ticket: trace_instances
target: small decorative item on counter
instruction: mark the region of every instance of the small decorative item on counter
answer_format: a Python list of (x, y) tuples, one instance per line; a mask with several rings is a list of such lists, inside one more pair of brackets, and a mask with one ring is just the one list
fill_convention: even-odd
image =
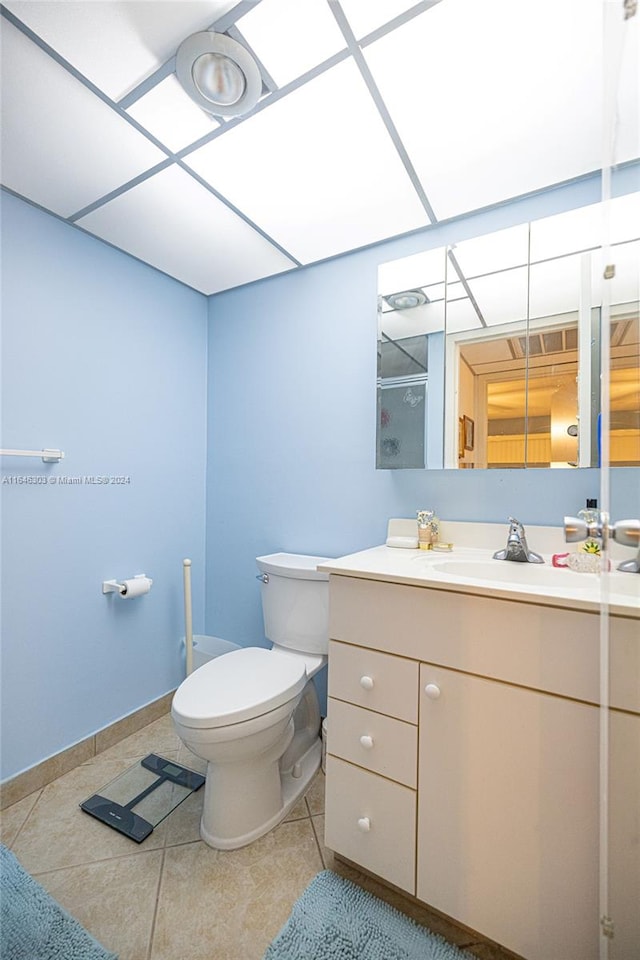
[(440, 528), (440, 522), (434, 512), (434, 514), (430, 522), (431, 532), (431, 539), (432, 545), (439, 542)]
[[(603, 563), (600, 550), (596, 552), (591, 552), (587, 553), (583, 552), (556, 554), (552, 555), (552, 565), (555, 567), (565, 567), (577, 572), (586, 572), (599, 573), (603, 567)], [(606, 569), (610, 569), (610, 563), (608, 560)]]
[(588, 539), (579, 547), (579, 552), (598, 556), (601, 554), (601, 546), (599, 542), (593, 539)]
[(571, 570), (578, 572), (588, 572), (599, 573), (602, 567), (602, 560), (600, 554), (577, 552), (579, 553), (570, 554), (568, 558), (567, 564)]
[(431, 523), (434, 517), (434, 511), (428, 510), (417, 511), (418, 533), (418, 543), (419, 549), (428, 550), (432, 548), (432, 528)]

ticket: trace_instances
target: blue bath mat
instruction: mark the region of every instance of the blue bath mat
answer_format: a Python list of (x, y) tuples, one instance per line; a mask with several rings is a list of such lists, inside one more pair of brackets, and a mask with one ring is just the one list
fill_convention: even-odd
[(56, 903), (38, 882), (25, 872), (16, 858), (6, 847), (0, 844), (0, 959), (5, 960), (117, 960), (116, 955), (107, 951), (73, 918)]
[(318, 874), (294, 905), (288, 921), (266, 951), (263, 960), (473, 960), (469, 955), (405, 916), (397, 910), (351, 882), (328, 870)]

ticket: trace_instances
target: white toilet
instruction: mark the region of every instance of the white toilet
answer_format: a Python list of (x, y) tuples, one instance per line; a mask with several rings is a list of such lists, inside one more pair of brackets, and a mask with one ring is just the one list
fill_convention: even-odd
[(265, 633), (273, 648), (246, 647), (221, 655), (190, 674), (177, 689), (172, 704), (172, 718), (178, 736), (194, 754), (207, 761), (204, 805), (200, 828), (202, 839), (216, 849), (233, 849), (249, 844), (276, 826), (305, 791), (321, 763), (320, 714), (316, 690), (311, 678), (328, 662), (328, 575), (315, 569), (328, 558), (281, 553), (256, 558), (260, 574)]

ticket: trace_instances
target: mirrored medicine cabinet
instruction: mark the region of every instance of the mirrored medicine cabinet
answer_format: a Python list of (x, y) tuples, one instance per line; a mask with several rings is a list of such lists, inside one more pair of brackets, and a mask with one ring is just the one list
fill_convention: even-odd
[[(599, 373), (604, 358), (610, 365), (609, 404), (609, 459), (612, 466), (640, 465), (640, 193), (613, 199), (605, 212), (599, 203), (379, 265), (378, 278), (377, 468), (573, 468), (599, 465), (602, 420)], [(605, 221), (609, 235), (607, 263), (615, 264), (614, 276), (604, 280), (602, 238)], [(600, 331), (604, 296), (608, 298), (605, 316), (611, 318), (607, 337)]]

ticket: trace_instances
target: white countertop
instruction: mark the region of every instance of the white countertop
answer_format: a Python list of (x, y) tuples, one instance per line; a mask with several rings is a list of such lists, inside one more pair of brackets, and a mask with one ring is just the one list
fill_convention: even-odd
[[(442, 590), (597, 612), (606, 604), (611, 614), (640, 619), (640, 574), (624, 573), (615, 570), (616, 558), (611, 572), (593, 573), (580, 573), (552, 566), (552, 554), (543, 552), (542, 546), (551, 546), (555, 553), (574, 551), (577, 544), (566, 544), (556, 538), (556, 529), (532, 527), (528, 541), (530, 548), (543, 555), (544, 564), (523, 563), (493, 560), (493, 552), (506, 544), (493, 542), (489, 549), (461, 544), (449, 552), (398, 548), (381, 545), (321, 564), (318, 569), (337, 575), (384, 581)], [(448, 534), (457, 533), (457, 543), (465, 539), (478, 542), (476, 537), (463, 537), (458, 529), (463, 524), (442, 524)], [(505, 526), (499, 528), (506, 543)], [(469, 526), (496, 527), (500, 525), (474, 525)], [(634, 555), (627, 550), (624, 559)]]

